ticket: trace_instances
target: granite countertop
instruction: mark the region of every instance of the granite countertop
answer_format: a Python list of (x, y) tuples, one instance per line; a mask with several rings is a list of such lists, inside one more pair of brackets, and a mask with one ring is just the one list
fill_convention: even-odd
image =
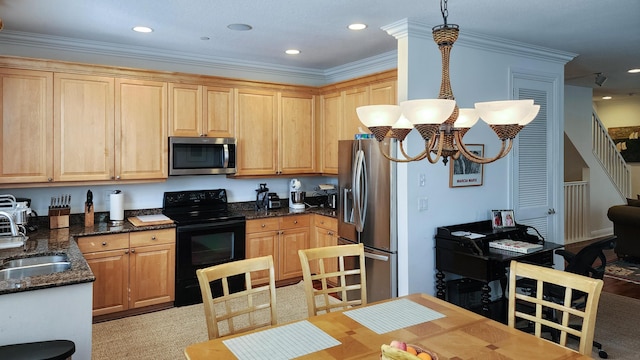
[[(77, 237), (139, 231), (143, 231), (176, 227), (173, 224), (137, 227), (125, 220), (122, 225), (114, 226), (106, 220), (106, 214), (97, 214), (94, 227), (85, 227), (83, 221), (83, 215), (72, 214), (70, 220), (70, 228), (49, 230), (47, 217), (41, 217), (39, 225), (39, 230), (28, 234), (29, 238), (25, 248), (5, 249), (0, 249), (0, 265), (8, 260), (41, 255), (66, 254), (71, 264), (71, 269), (66, 271), (47, 275), (29, 277), (18, 280), (0, 280), (0, 295), (19, 292), (91, 282), (95, 281), (95, 277), (80, 250), (75, 239)], [(332, 217), (337, 217), (337, 210), (323, 207), (308, 207), (303, 211), (294, 211), (286, 206), (279, 209), (273, 209), (256, 211), (252, 202), (229, 207), (245, 216), (247, 220), (263, 218), (307, 214), (317, 214)], [(159, 213), (160, 209), (128, 211), (125, 217), (155, 213)]]
[(67, 271), (46, 275), (28, 277), (18, 280), (0, 280), (0, 295), (83, 283), (95, 281), (95, 277), (75, 241), (75, 237), (150, 230), (175, 227), (175, 224), (152, 226), (137, 227), (126, 221), (120, 226), (112, 226), (102, 218), (97, 217), (94, 227), (86, 227), (82, 224), (72, 221), (69, 228), (49, 230), (45, 216), (44, 221), (40, 221), (39, 230), (26, 234), (29, 236), (25, 248), (5, 249), (0, 250), (0, 264), (7, 260), (34, 256), (39, 255), (66, 254), (71, 264), (71, 268)]
[(248, 221), (249, 220), (272, 217), (288, 216), (293, 215), (316, 214), (332, 217), (337, 217), (337, 210), (328, 208), (319, 207), (315, 207), (307, 208), (303, 211), (295, 210), (297, 211), (292, 210), (288, 207), (284, 207), (279, 209), (257, 210), (240, 210), (238, 211), (244, 215)]

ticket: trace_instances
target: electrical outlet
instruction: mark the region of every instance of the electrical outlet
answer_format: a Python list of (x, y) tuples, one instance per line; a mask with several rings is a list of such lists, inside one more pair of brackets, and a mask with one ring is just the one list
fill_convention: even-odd
[(424, 211), (428, 210), (428, 198), (424, 197), (420, 198), (419, 199), (419, 211)]
[(426, 175), (423, 173), (421, 173), (419, 177), (419, 185), (420, 187), (424, 187), (426, 184)]

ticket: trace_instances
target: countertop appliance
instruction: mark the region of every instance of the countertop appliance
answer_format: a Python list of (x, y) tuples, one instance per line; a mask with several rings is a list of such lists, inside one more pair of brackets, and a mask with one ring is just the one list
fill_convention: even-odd
[(261, 183), (258, 189), (254, 190), (256, 191), (256, 210), (264, 210), (268, 209), (268, 204), (269, 206), (268, 199), (269, 190), (266, 186), (266, 183)]
[[(377, 141), (373, 139), (363, 139), (361, 140), (347, 140), (339, 141), (338, 176), (338, 186), (340, 193), (338, 211), (338, 226), (339, 244), (363, 243), (365, 250), (365, 262), (367, 277), (367, 299), (370, 302), (397, 297), (397, 250), (395, 168), (396, 164), (388, 160), (381, 154)], [(389, 146), (388, 152), (392, 153), (393, 147)]]
[(279, 196), (275, 193), (271, 192), (269, 193), (268, 194), (268, 208), (271, 209), (280, 209), (281, 207), (281, 202)]
[(187, 137), (169, 137), (169, 175), (200, 175), (223, 174), (232, 174), (236, 173), (236, 138)]
[(290, 191), (289, 204), (289, 208), (295, 211), (304, 211), (305, 207), (305, 192), (300, 190), (302, 186), (300, 180), (296, 179), (292, 179), (290, 182)]
[[(202, 298), (195, 270), (223, 263), (245, 259), (245, 243), (246, 221), (245, 216), (228, 210), (227, 194), (225, 189), (214, 189), (171, 192), (164, 192), (162, 213), (176, 222), (176, 260), (175, 305), (180, 306), (202, 303)], [(244, 279), (241, 277), (231, 278), (229, 284), (231, 291), (237, 291), (244, 288)], [(222, 294), (221, 283), (212, 283), (212, 291), (216, 294)]]

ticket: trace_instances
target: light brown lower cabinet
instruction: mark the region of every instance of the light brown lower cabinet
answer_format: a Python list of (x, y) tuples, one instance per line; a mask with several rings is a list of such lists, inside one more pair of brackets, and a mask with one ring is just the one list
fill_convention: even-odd
[[(273, 255), (276, 280), (285, 280), (302, 276), (302, 271), (298, 254), (298, 249), (307, 249), (310, 245), (310, 214), (297, 215), (267, 218), (248, 220), (246, 226), (246, 258), (252, 258), (269, 255)], [(261, 284), (268, 281), (268, 274), (264, 272), (256, 273), (252, 279), (252, 283)]]
[(175, 285), (175, 229), (166, 229), (104, 235), (90, 236), (77, 238), (78, 245), (96, 278), (93, 287), (93, 316), (103, 315), (143, 307), (170, 302), (174, 300)]
[[(334, 246), (338, 245), (338, 232), (337, 230), (338, 226), (336, 218), (315, 214), (314, 215), (314, 232), (312, 237), (311, 248)], [(338, 270), (337, 259), (327, 259), (324, 265), (325, 267), (325, 272), (333, 272)], [(310, 264), (312, 273), (317, 273), (319, 265), (317, 261)], [(329, 281), (335, 283), (337, 282), (335, 278), (329, 278)]]

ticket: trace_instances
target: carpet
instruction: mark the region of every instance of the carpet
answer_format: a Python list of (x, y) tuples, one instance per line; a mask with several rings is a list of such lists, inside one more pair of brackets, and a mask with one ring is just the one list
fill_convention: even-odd
[[(208, 340), (202, 304), (176, 308), (100, 323), (93, 325), (93, 360), (114, 359), (140, 360), (153, 359), (165, 360), (184, 359), (183, 351), (189, 344)], [(640, 322), (640, 300), (603, 292), (601, 296), (596, 323), (595, 340), (601, 342), (611, 359), (640, 360), (640, 341), (637, 336), (637, 327)], [(292, 321), (307, 318), (307, 312), (303, 286), (301, 283), (277, 289), (278, 318), (280, 322)], [(592, 357), (598, 360), (598, 353), (594, 351)]]
[(605, 271), (605, 276), (616, 279), (634, 283), (636, 284), (640, 284), (640, 264), (627, 261), (623, 260), (616, 260), (607, 264)]

